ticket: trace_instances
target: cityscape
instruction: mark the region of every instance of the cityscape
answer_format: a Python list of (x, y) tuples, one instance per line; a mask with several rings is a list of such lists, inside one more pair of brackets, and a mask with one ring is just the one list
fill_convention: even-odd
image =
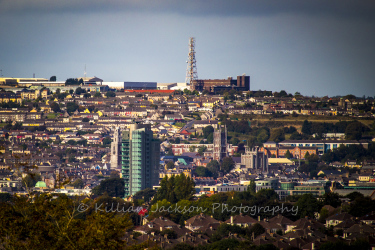
[[(119, 231), (114, 240), (121, 247), (192, 248), (203, 246), (214, 249), (223, 244), (230, 249), (232, 243), (237, 248), (265, 246), (286, 249), (312, 249), (331, 244), (363, 245), (369, 247), (374, 236), (375, 162), (374, 155), (375, 115), (375, 102), (373, 98), (360, 98), (350, 95), (339, 97), (310, 97), (295, 93), (251, 90), (250, 76), (243, 75), (226, 79), (196, 79), (187, 77), (189, 83), (125, 82), (106, 82), (97, 77), (68, 78), (64, 83), (53, 76), (49, 79), (33, 78), (1, 78), (1, 177), (2, 203), (20, 205), (22, 198), (52, 202), (67, 197), (71, 207), (83, 202), (88, 210), (76, 211), (76, 219), (109, 210), (126, 221), (126, 226), (119, 224)], [(35, 242), (29, 238), (21, 242), (5, 242), (3, 237), (3, 247), (19, 244), (32, 247)], [(187, 67), (187, 76), (197, 68)], [(9, 237), (9, 231), (4, 230), (4, 237)], [(128, 210), (130, 206), (139, 210)]]
[(375, 23), (372, 2), (339, 4), (333, 1), (331, 5), (310, 1), (285, 1), (285, 7), (274, 2), (272, 8), (261, 1), (237, 1), (230, 4), (221, 0), (215, 0), (215, 5), (194, 2), (108, 1), (54, 3), (42, 0), (31, 3), (21, 0), (17, 4), (0, 1), (1, 38), (0, 45), (4, 50), (0, 59), (0, 249), (117, 249), (232, 250), (365, 249), (375, 249), (375, 132), (374, 37), (371, 31)]

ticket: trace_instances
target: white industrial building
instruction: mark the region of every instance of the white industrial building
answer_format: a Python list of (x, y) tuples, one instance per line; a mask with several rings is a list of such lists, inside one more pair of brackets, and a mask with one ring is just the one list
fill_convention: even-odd
[(109, 88), (120, 89), (157, 89), (157, 83), (155, 82), (103, 82), (100, 84), (104, 85), (108, 85)]

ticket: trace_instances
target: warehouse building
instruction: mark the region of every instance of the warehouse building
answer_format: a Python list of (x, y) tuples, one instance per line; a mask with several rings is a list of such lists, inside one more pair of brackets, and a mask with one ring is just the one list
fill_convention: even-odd
[(104, 85), (108, 85), (109, 88), (121, 90), (122, 89), (126, 90), (129, 89), (139, 90), (144, 89), (157, 89), (157, 82), (103, 82), (100, 84)]

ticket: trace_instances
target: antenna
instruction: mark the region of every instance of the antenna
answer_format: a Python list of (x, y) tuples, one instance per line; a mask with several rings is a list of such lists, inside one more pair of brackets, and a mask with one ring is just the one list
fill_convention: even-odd
[(195, 55), (195, 39), (194, 37), (190, 37), (189, 42), (189, 52), (188, 56), (186, 76), (186, 81), (185, 79), (186, 84), (190, 84), (191, 91), (192, 90), (194, 90), (193, 81), (198, 79), (197, 69)]
[(0, 71), (0, 77), (3, 77), (2, 70), (1, 68)]
[(85, 79), (86, 77), (86, 65), (85, 63), (84, 74)]

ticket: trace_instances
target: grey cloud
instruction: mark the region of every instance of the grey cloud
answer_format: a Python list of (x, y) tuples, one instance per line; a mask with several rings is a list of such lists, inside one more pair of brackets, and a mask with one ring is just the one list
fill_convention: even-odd
[(162, 0), (158, 1), (152, 0), (67, 0), (60, 1), (42, 0), (0, 0), (0, 13), (11, 12), (76, 12), (80, 13), (89, 12), (104, 12), (111, 11), (134, 12), (144, 11), (149, 12), (169, 12), (195, 16), (213, 15), (226, 16), (247, 16), (272, 15), (286, 13), (319, 14), (324, 14), (333, 15), (344, 18), (356, 18), (374, 20), (375, 5), (373, 0), (364, 0), (360, 1), (350, 0), (332, 0), (328, 1), (324, 0), (246, 0), (217, 0), (213, 1), (201, 0), (191, 0), (187, 1), (171, 0)]

